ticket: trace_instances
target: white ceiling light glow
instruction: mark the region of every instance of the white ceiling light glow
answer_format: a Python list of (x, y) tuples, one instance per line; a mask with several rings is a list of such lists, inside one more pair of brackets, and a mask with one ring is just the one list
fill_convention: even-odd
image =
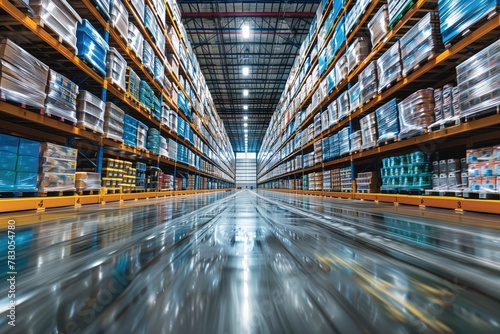
[(244, 90), (243, 91), (243, 96), (248, 96), (249, 95), (249, 91), (246, 89)]
[(244, 120), (248, 120), (248, 116), (244, 116), (243, 118)]
[(244, 105), (243, 108), (243, 110), (248, 110), (248, 105)]
[(244, 24), (241, 29), (242, 29), (242, 34), (243, 38), (248, 39), (250, 36), (250, 28), (248, 24)]
[(248, 123), (244, 123), (244, 127), (247, 127), (248, 125)]
[(247, 67), (243, 67), (242, 70), (242, 74), (245, 76), (249, 75), (249, 68)]

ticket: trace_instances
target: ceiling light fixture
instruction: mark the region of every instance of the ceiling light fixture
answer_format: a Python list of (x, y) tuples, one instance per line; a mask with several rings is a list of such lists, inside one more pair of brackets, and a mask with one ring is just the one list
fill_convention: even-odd
[(248, 116), (243, 116), (244, 121), (245, 120), (248, 120)]
[(244, 105), (243, 108), (243, 110), (248, 110), (248, 105)]
[(248, 96), (249, 95), (249, 91), (246, 89), (244, 90), (243, 91), (243, 96)]
[(244, 127), (247, 127), (248, 125), (248, 123), (244, 123)]
[(248, 133), (248, 129), (244, 129), (244, 132), (247, 133)]
[(250, 28), (248, 24), (244, 24), (241, 29), (242, 29), (242, 34), (243, 38), (248, 39), (250, 36)]
[(243, 76), (245, 76), (249, 75), (249, 68), (245, 66), (245, 67), (242, 68), (242, 72)]

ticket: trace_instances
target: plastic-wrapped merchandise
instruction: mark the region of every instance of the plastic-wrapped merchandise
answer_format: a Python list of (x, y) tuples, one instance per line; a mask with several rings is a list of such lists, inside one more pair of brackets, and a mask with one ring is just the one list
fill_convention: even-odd
[(363, 105), (377, 95), (378, 87), (377, 73), (376, 62), (370, 62), (362, 72), (360, 73), (359, 77), (360, 89), (361, 93), (360, 104)]
[(142, 62), (144, 43), (144, 38), (141, 33), (140, 31), (133, 23), (129, 22), (128, 29), (128, 45), (141, 62)]
[(40, 192), (61, 191), (76, 191), (75, 184), (75, 173), (70, 174), (52, 173), (43, 173), (39, 175), (38, 183), (37, 185)]
[(0, 161), (0, 191), (24, 191), (29, 192), (36, 191), (36, 185), (37, 179), (40, 142), (38, 142), (4, 134), (0, 134), (0, 155), (3, 157)]
[(135, 11), (141, 20), (142, 23), (144, 20), (145, 2), (145, 0), (130, 0), (130, 2)]
[(334, 89), (336, 86), (336, 84), (335, 69), (332, 69), (325, 79), (326, 81), (326, 95), (330, 94)]
[(111, 10), (111, 26), (115, 28), (119, 33), (124, 40), (128, 40), (129, 14), (126, 7), (124, 5), (120, 0), (113, 0), (113, 4)]
[(350, 137), (349, 128), (347, 127), (338, 132), (339, 151), (339, 155), (342, 156), (348, 154), (350, 151)]
[(100, 190), (101, 186), (101, 174), (99, 173), (85, 172), (76, 172), (75, 175), (75, 187), (77, 191), (79, 191)]
[(110, 80), (123, 90), (125, 90), (126, 86), (126, 72), (127, 64), (125, 60), (118, 51), (114, 48), (110, 48), (107, 54), (106, 63), (106, 78)]
[(152, 104), (152, 108), (151, 113), (153, 118), (159, 121), (161, 121), (162, 117), (162, 105), (161, 101), (157, 96), (153, 95), (152, 98), (153, 103)]
[(74, 149), (50, 143), (42, 143), (40, 149), (41, 154), (40, 155), (39, 175), (37, 185), (40, 192), (75, 190), (75, 178), (76, 162), (78, 151)]
[(47, 157), (66, 160), (71, 160), (76, 161), (78, 153), (78, 150), (76, 149), (63, 146), (47, 142), (45, 142), (40, 144), (40, 153), (41, 151), (40, 157)]
[(379, 82), (378, 87), (378, 91), (379, 93), (388, 88), (392, 84), (400, 79), (402, 74), (402, 68), (400, 52), (400, 45), (399, 41), (395, 41), (397, 42), (383, 54), (377, 61), (377, 70)]
[(102, 134), (103, 132), (105, 103), (97, 97), (87, 91), (81, 91), (78, 97), (77, 110), (77, 126), (84, 129), (90, 129), (94, 131)]
[(159, 130), (151, 128), (148, 131), (146, 146), (148, 150), (158, 154), (160, 153), (160, 134)]
[(350, 148), (351, 152), (359, 151), (361, 149), (362, 143), (362, 134), (360, 130), (353, 132), (350, 136)]
[(399, 125), (397, 99), (393, 99), (388, 102), (379, 108), (375, 110), (377, 122), (377, 131), (379, 135), (378, 143), (382, 143), (398, 137), (399, 131)]
[(404, 15), (415, 3), (415, 1), (409, 0), (388, 0), (388, 9), (389, 27), (392, 29), (396, 24)]
[(94, 5), (99, 11), (104, 18), (108, 21), (110, 20), (110, 13), (112, 5), (112, 0), (93, 0), (91, 1)]
[(0, 41), (0, 99), (26, 104), (26, 105), (39, 108), (44, 108), (46, 97), (45, 91), (49, 72), (49, 67), (38, 60), (9, 39), (5, 38)]
[(434, 110), (434, 114), (436, 122), (442, 121), (443, 119), (442, 110), (443, 106), (442, 91), (441, 87), (436, 89), (434, 89), (434, 104), (435, 102)]
[(143, 51), (142, 62), (147, 70), (151, 73), (154, 73), (154, 59), (155, 55), (153, 49), (148, 41), (144, 40), (143, 45)]
[(77, 23), (81, 23), (81, 18), (66, 0), (30, 0), (29, 4), (38, 20), (42, 26), (48, 26), (52, 31), (56, 32), (61, 39), (71, 46), (73, 50), (77, 53), (76, 34)]
[(167, 26), (166, 25), (166, 8), (165, 1), (163, 0), (152, 0), (153, 5), (163, 27)]
[(358, 65), (360, 63), (366, 58), (370, 51), (370, 47), (367, 40), (362, 37), (358, 38), (348, 47), (347, 52), (348, 73), (351, 73)]
[(381, 169), (381, 173), (383, 184), (381, 190), (384, 192), (399, 193), (422, 192), (423, 190), (432, 188), (432, 183), (431, 164), (429, 161), (429, 155), (423, 152), (418, 151), (406, 155), (389, 157), (382, 159), (383, 168)]
[(350, 108), (349, 93), (349, 91), (345, 91), (345, 92), (341, 94), (337, 100), (338, 112), (338, 120), (340, 120), (348, 116)]
[(417, 135), (423, 133), (428, 127), (428, 126), (434, 122), (434, 90), (431, 88), (420, 90), (414, 93), (398, 104), (400, 128), (399, 138), (405, 138)]
[(137, 148), (146, 150), (147, 149), (146, 145), (148, 133), (149, 128), (143, 123), (139, 121), (138, 123), (137, 130)]
[(65, 77), (51, 69), (50, 71), (48, 89), (47, 97), (45, 105), (45, 114), (54, 115), (73, 122), (77, 123), (76, 112), (76, 101), (79, 87), (74, 83)]
[(140, 96), (140, 90), (141, 80), (139, 76), (129, 67), (127, 67), (126, 72), (126, 87), (127, 85), (126, 91), (129, 97), (136, 101), (137, 102), (139, 102)]
[(354, 5), (349, 13), (347, 14), (345, 22), (345, 29), (346, 33), (350, 33), (354, 27), (359, 21), (362, 15), (371, 1), (369, 0), (359, 0), (354, 3)]
[(345, 27), (344, 23), (345, 21), (344, 17), (342, 17), (337, 25), (335, 29), (335, 31), (330, 42), (331, 45), (332, 43), (332, 53), (334, 57), (338, 52), (343, 44), (345, 43), (346, 39)]
[(124, 121), (124, 116), (125, 114), (123, 110), (119, 108), (114, 104), (110, 102), (106, 102), (105, 108), (104, 119), (104, 123), (103, 127), (104, 135), (107, 138), (113, 139), (117, 141), (122, 141)]
[(77, 36), (77, 44), (78, 52), (77, 56), (91, 65), (93, 69), (103, 76), (106, 74), (106, 54), (109, 48), (108, 44), (91, 24), (87, 19), (83, 19), (81, 24), (78, 24), (76, 36)]
[(347, 78), (349, 72), (347, 55), (342, 55), (344, 56), (340, 57), (335, 65), (335, 72), (336, 82), (339, 83), (345, 79)]
[(491, 45), (460, 64), (456, 67), (457, 73), (458, 90), (460, 105), (460, 112), (462, 116), (468, 116), (476, 114), (497, 106), (500, 104), (500, 66), (498, 66), (500, 59), (500, 40), (498, 40)]
[(159, 58), (155, 56), (154, 59), (154, 79), (158, 81), (159, 83), (163, 83), (164, 81), (165, 73), (165, 69), (163, 63)]
[(364, 117), (360, 119), (361, 137), (362, 144), (361, 149), (367, 149), (376, 146), (377, 142), (376, 116), (375, 112), (373, 112)]
[(455, 37), (465, 33), (472, 26), (483, 19), (492, 15), (498, 12), (499, 0), (479, 0), (470, 2), (458, 0), (439, 0), (438, 4), (442, 39), (444, 43), (451, 41)]
[(388, 20), (388, 15), (387, 6), (385, 3), (373, 17), (368, 24), (368, 28), (370, 32), (371, 42), (374, 47), (378, 45), (385, 37), (389, 33)]
[(439, 35), (439, 19), (436, 12), (429, 12), (400, 39), (400, 48), (402, 64), (402, 74), (405, 75), (414, 69), (418, 65), (425, 61), (437, 53), (442, 46), (441, 39)]
[(40, 167), (39, 171), (43, 173), (63, 173), (67, 174), (76, 172), (76, 168), (77, 164), (76, 160), (66, 160), (57, 158), (47, 157), (41, 157), (39, 163), (40, 163)]
[(327, 127), (330, 127), (337, 123), (338, 121), (338, 108), (337, 101), (335, 100), (331, 102), (327, 109), (328, 113), (329, 126)]
[(352, 112), (361, 106), (361, 84), (358, 80), (358, 82), (352, 86), (349, 90), (349, 100), (350, 104), (349, 111)]
[(147, 82), (143, 80), (142, 80), (140, 84), (140, 89), (139, 102), (147, 109), (151, 111), (153, 108), (153, 101), (154, 93)]
[(343, 192), (352, 192), (352, 168), (350, 167), (343, 167), (345, 168), (340, 168), (339, 172), (340, 180), (340, 190)]

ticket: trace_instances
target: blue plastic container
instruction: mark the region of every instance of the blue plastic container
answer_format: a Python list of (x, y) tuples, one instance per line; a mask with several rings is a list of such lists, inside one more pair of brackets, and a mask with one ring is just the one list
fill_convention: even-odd
[(4, 152), (8, 152), (17, 154), (19, 145), (19, 138), (17, 137), (12, 136), (4, 134), (0, 134), (0, 151)]
[(19, 141), (19, 148), (18, 155), (22, 156), (37, 157), (39, 156), (40, 148), (40, 142), (22, 138), (20, 138)]
[(81, 24), (78, 23), (76, 36), (77, 38), (78, 57), (87, 62), (97, 72), (103, 76), (106, 76), (106, 56), (109, 48), (108, 44), (95, 29), (87, 19), (83, 19)]
[(17, 164), (16, 171), (18, 172), (37, 173), (39, 160), (38, 156), (23, 156), (19, 155), (17, 159)]

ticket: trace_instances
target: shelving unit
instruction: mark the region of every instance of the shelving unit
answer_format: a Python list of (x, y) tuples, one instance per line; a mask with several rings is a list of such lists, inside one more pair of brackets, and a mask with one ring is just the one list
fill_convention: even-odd
[[(490, 109), (480, 114), (459, 118), (442, 126), (427, 129), (421, 134), (378, 144), (372, 148), (354, 150), (347, 154), (316, 163), (312, 166), (304, 167), (303, 162), (305, 155), (316, 151), (314, 146), (345, 128), (351, 133), (359, 128), (359, 120), (393, 98), (401, 100), (420, 89), (429, 87), (440, 88), (446, 84), (456, 82), (456, 65), (497, 41), (500, 35), (500, 16), (494, 11), (476, 22), (458, 37), (447, 43), (446, 47), (440, 47), (425, 61), (420, 63), (388, 87), (379, 87), (383, 90), (366, 102), (348, 113), (347, 117), (335, 119), (330, 126), (323, 125), (320, 132), (314, 132), (315, 120), (321, 114), (344, 93), (352, 89), (359, 75), (371, 62), (375, 61), (391, 47), (428, 13), (438, 11), (438, 0), (416, 0), (387, 33), (379, 43), (371, 47), (367, 55), (341, 80), (336, 79), (333, 89), (329, 92), (325, 90), (325, 83), (336, 68), (348, 49), (358, 37), (370, 40), (368, 23), (387, 1), (370, 1), (366, 6), (355, 26), (345, 36), (345, 41), (341, 44), (323, 73), (319, 76), (319, 64), (322, 53), (327, 52), (337, 30), (355, 6), (357, 2), (348, 0), (322, 1), (316, 17), (317, 25), (311, 27), (309, 37), (304, 41), (280, 101), (272, 118), (258, 158), (257, 180), (259, 187), (282, 191), (364, 200), (437, 207), (493, 213), (498, 213), (498, 201), (490, 201), (482, 198), (498, 197), (498, 192), (486, 195), (474, 194), (478, 199), (424, 196), (420, 194), (369, 194), (356, 192), (355, 174), (367, 171), (379, 171), (382, 159), (394, 155), (405, 154), (418, 150), (434, 156), (447, 150), (453, 149), (465, 156), (466, 149), (497, 145), (500, 143), (500, 117), (498, 105), (492, 104)], [(319, 191), (303, 189), (302, 179), (312, 173), (323, 173), (339, 167), (352, 167), (353, 193), (332, 193), (326, 189)], [(327, 24), (331, 26), (323, 41), (321, 31)], [(308, 129), (314, 133), (310, 141), (305, 139)], [(470, 193), (465, 189), (457, 193), (466, 196)], [(338, 16), (332, 15), (337, 10)]]
[[(201, 73), (194, 57), (183, 62), (179, 56), (180, 48), (188, 53), (189, 43), (183, 36), (183, 27), (181, 21), (174, 18), (175, 2), (164, 2), (166, 9), (166, 26), (163, 25), (152, 1), (146, 0), (145, 5), (153, 9), (155, 20), (165, 38), (165, 50), (159, 50), (130, 1), (121, 1), (129, 13), (129, 21), (138, 27), (145, 40), (150, 43), (165, 69), (165, 76), (189, 101), (193, 115), (188, 115), (178, 108), (177, 96), (172, 96), (161, 83), (157, 81), (127, 44), (127, 39), (102, 14), (90, 0), (68, 2), (80, 17), (87, 19), (95, 27), (110, 46), (116, 48), (132, 69), (156, 91), (163, 102), (187, 123), (194, 135), (195, 141), (184, 138), (174, 129), (154, 118), (149, 110), (135, 101), (110, 79), (105, 78), (77, 56), (72, 48), (50, 28), (31, 16), (29, 12), (9, 1), (0, 0), (0, 38), (7, 37), (44, 63), (78, 84), (83, 89), (91, 91), (105, 102), (109, 101), (119, 104), (127, 113), (150, 127), (159, 130), (161, 135), (184, 146), (200, 160), (198, 164), (186, 164), (150, 151), (132, 147), (110, 139), (96, 132), (82, 129), (67, 121), (45, 115), (43, 110), (31, 108), (12, 101), (0, 100), (0, 132), (39, 141), (48, 141), (63, 145), (71, 145), (84, 150), (83, 154), (95, 157), (96, 171), (101, 172), (103, 157), (144, 162), (149, 165), (163, 167), (175, 176), (183, 173), (208, 178), (214, 191), (234, 187), (235, 165), (232, 147), (214, 105)], [(86, 200), (84, 196), (70, 196), (50, 199), (54, 206), (66, 206), (72, 201), (95, 203), (110, 201), (104, 197), (91, 195)], [(35, 199), (17, 198), (13, 199), (0, 199), (2, 210), (17, 201), (25, 208), (34, 208)], [(162, 192), (145, 194), (141, 193), (106, 195), (119, 200), (163, 196)], [(175, 45), (169, 35), (169, 30), (174, 31), (179, 44)], [(171, 65), (178, 64), (178, 73)], [(43, 198), (46, 204), (49, 198)]]

